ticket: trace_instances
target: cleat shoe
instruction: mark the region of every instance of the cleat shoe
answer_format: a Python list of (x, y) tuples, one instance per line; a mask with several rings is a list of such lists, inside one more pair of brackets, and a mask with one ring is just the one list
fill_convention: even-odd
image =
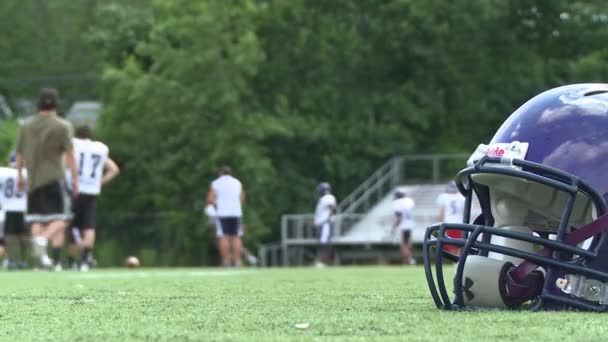
[(87, 263), (82, 263), (80, 266), (80, 271), (83, 272), (88, 272), (89, 270), (89, 264)]
[(63, 267), (62, 267), (61, 263), (59, 263), (55, 265), (54, 266), (53, 270), (56, 272), (60, 272), (63, 271)]
[(48, 269), (52, 268), (53, 267), (53, 263), (52, 261), (46, 253), (40, 256), (40, 263), (43, 268)]
[(247, 260), (249, 265), (256, 266), (258, 264), (258, 260), (254, 255), (250, 254), (247, 255)]
[(38, 256), (42, 256), (42, 255), (46, 254), (47, 244), (48, 246), (48, 241), (46, 238), (42, 237), (39, 236), (32, 239), (33, 247), (33, 253)]

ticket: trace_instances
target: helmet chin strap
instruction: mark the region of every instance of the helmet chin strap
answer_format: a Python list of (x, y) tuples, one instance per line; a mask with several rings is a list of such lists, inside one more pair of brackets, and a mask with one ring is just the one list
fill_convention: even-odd
[[(508, 268), (503, 271), (500, 287), (506, 289), (501, 294), (506, 305), (512, 307), (518, 306), (529, 300), (533, 299), (541, 293), (544, 283), (544, 275), (537, 270), (539, 265), (527, 260), (525, 261), (504, 255), (502, 259), (514, 263)], [(497, 191), (493, 195), (498, 195), (496, 199), (492, 204), (492, 209), (495, 214), (495, 227), (532, 233), (527, 227), (503, 227), (505, 223), (513, 225), (523, 223), (512, 221), (525, 218), (525, 207), (518, 201)], [(608, 213), (594, 221), (565, 236), (564, 243), (571, 245), (576, 245), (608, 229)], [(522, 250), (533, 251), (532, 245), (524, 242), (501, 238), (494, 243)], [(542, 256), (549, 256), (553, 253), (550, 248), (545, 248), (535, 254)], [(493, 257), (492, 253), (488, 256)]]
[[(514, 308), (540, 295), (545, 282), (545, 276), (536, 263), (502, 254), (490, 252), (487, 257), (479, 256), (469, 256), (464, 266), (462, 282), (463, 300), (467, 306), (480, 307), (500, 308), (509, 307)], [(527, 209), (521, 201), (509, 194), (499, 190), (491, 191), (491, 208), (494, 220), (494, 227), (528, 234), (532, 234), (532, 230), (525, 226), (523, 221), (527, 214)], [(601, 216), (596, 220), (564, 236), (564, 243), (571, 245), (577, 245), (590, 238), (608, 230), (608, 213)], [(492, 236), (491, 244), (527, 251), (534, 252), (533, 244), (523, 241), (496, 236)], [(541, 256), (552, 256), (553, 249), (545, 248), (535, 253)]]
[[(572, 245), (576, 245), (592, 237), (608, 230), (608, 213), (601, 216), (596, 220), (588, 224), (565, 236), (564, 241), (567, 244)], [(523, 283), (525, 278), (539, 266), (531, 261), (524, 261), (509, 272), (509, 279), (508, 286), (513, 288), (514, 292), (510, 292), (514, 294), (518, 291), (519, 284)], [(552, 250), (548, 248), (544, 248), (536, 254), (543, 256), (551, 256)]]

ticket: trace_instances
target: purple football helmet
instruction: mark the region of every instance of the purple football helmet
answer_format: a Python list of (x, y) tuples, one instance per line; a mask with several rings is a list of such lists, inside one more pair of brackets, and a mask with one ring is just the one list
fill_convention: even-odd
[(403, 198), (407, 196), (406, 192), (402, 189), (396, 189), (393, 195), (394, 200), (395, 199), (399, 199)]
[[(502, 308), (528, 308), (532, 310), (579, 310), (608, 311), (608, 177), (608, 84), (577, 84), (552, 89), (532, 98), (513, 113), (498, 130), (488, 145), (480, 145), (468, 162), (468, 166), (455, 177), (457, 189), (466, 197), (464, 224), (439, 224), (427, 228), (423, 248), (426, 278), (435, 304), (442, 309), (458, 309), (473, 307)], [(453, 279), (454, 298), (450, 298), (443, 272), (445, 258), (456, 263)], [(473, 199), (479, 201), (481, 216), (470, 218), (470, 211)], [(462, 231), (462, 238), (448, 237), (445, 230)], [(454, 254), (446, 250), (445, 245), (458, 246), (458, 253)]]

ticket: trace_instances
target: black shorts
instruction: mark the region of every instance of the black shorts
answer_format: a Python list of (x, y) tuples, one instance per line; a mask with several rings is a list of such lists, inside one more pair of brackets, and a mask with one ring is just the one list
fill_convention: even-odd
[(72, 227), (76, 227), (80, 229), (95, 229), (96, 227), (97, 196), (98, 195), (80, 194), (75, 198), (72, 206), (73, 212), (73, 216)]
[(402, 233), (402, 244), (409, 244), (411, 232), (410, 230), (403, 230)]
[(21, 235), (26, 234), (26, 228), (24, 214), (23, 212), (13, 212), (7, 211), (5, 215), (4, 227), (5, 235)]
[(216, 224), (218, 225), (218, 234), (220, 231), (223, 235), (232, 236), (238, 236), (240, 228), (241, 223), (239, 222), (241, 221), (240, 217), (221, 217), (216, 220)]
[(69, 211), (70, 203), (70, 198), (64, 183), (60, 181), (56, 181), (37, 188), (28, 194), (28, 207), (26, 219), (28, 222), (37, 223), (47, 223), (59, 220), (68, 220), (72, 217)]

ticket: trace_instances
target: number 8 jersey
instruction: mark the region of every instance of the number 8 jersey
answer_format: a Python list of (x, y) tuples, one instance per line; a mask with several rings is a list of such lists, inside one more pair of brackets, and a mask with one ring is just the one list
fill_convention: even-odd
[[(18, 175), (17, 170), (18, 169), (2, 167), (0, 170), (0, 203), (3, 210), (13, 212), (25, 212), (27, 207), (27, 193), (18, 191), (17, 182)], [(22, 170), (24, 177), (26, 176), (26, 169)]]
[(93, 141), (89, 139), (84, 139), (74, 138), (73, 141), (74, 151), (79, 180), (79, 192), (84, 194), (95, 195), (99, 195), (101, 191), (101, 186), (104, 169), (104, 166), (108, 157), (109, 149), (104, 143), (97, 141)]

